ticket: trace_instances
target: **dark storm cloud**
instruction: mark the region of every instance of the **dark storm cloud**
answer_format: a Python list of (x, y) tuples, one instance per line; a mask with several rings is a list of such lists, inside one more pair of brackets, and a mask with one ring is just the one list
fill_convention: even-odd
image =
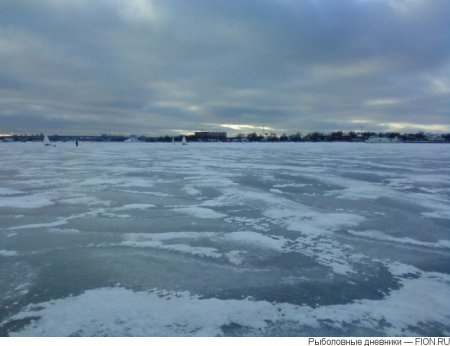
[(447, 101), (450, 95), (450, 46), (448, 42), (450, 35), (450, 2), (443, 0), (352, 0), (332, 1), (254, 0), (250, 1), (112, 0), (48, 0), (34, 1), (17, 0), (0, 2), (0, 132), (82, 132), (167, 133), (170, 129), (193, 130), (202, 128), (220, 129), (222, 124), (265, 126), (291, 131), (322, 131), (354, 129), (362, 124), (368, 129), (389, 128), (391, 123), (414, 128), (432, 124), (443, 130), (450, 129), (450, 113)]

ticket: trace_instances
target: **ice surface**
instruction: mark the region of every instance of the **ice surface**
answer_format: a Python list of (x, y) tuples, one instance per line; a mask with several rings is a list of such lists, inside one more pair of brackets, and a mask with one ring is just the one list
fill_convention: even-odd
[(224, 257), (228, 259), (232, 264), (241, 265), (244, 259), (242, 256), (246, 251), (235, 250), (227, 252), (218, 250), (217, 248), (207, 247), (192, 246), (182, 243), (188, 240), (193, 240), (208, 241), (213, 244), (218, 244), (231, 243), (236, 246), (264, 248), (282, 252), (287, 240), (281, 237), (271, 237), (251, 231), (243, 232), (218, 233), (212, 232), (185, 232), (147, 233), (134, 234), (130, 233), (124, 235), (124, 241), (116, 245), (129, 246), (143, 248), (149, 248), (170, 250), (193, 255), (219, 258)]
[(144, 336), (183, 335), (340, 335), (416, 335), (437, 336), (450, 334), (450, 149), (448, 145), (404, 144), (368, 145), (364, 143), (282, 143), (234, 144), (194, 143), (184, 147), (170, 144), (138, 143), (132, 146), (120, 143), (82, 143), (78, 148), (70, 143), (62, 143), (47, 150), (39, 143), (11, 143), (1, 151), (0, 186), (0, 335), (140, 335)]
[[(450, 317), (450, 294), (448, 290), (450, 276), (434, 273), (422, 274), (418, 279), (403, 279), (401, 289), (392, 292), (381, 300), (359, 300), (343, 305), (331, 305), (314, 308), (283, 303), (273, 303), (249, 299), (235, 300), (206, 299), (183, 292), (152, 291), (148, 292), (135, 292), (122, 288), (101, 288), (87, 291), (78, 296), (30, 305), (3, 323), (28, 318), (38, 318), (20, 331), (10, 334), (14, 336), (97, 336), (101, 335), (160, 336), (180, 335), (185, 336), (212, 336), (223, 335), (226, 326), (236, 324), (252, 335), (264, 335), (275, 329), (281, 334), (286, 333), (286, 328), (294, 326), (300, 331), (313, 328), (343, 328), (348, 324), (367, 330), (377, 331), (396, 336), (418, 335), (410, 330), (435, 321), (447, 321)], [(448, 325), (442, 325), (443, 332), (450, 332)]]

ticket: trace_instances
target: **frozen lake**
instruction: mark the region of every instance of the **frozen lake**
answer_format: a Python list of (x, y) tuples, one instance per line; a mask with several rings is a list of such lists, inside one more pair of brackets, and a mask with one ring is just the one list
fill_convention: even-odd
[(450, 144), (280, 143), (191, 144), (107, 143), (56, 143), (56, 147), (45, 147), (40, 143), (0, 143), (0, 336), (108, 336), (205, 336), (226, 335), (321, 336), (450, 335)]

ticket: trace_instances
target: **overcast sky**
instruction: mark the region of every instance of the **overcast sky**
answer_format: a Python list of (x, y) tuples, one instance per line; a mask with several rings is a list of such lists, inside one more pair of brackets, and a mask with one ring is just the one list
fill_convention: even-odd
[(0, 133), (38, 133), (93, 134), (110, 133), (154, 135), (205, 130), (236, 132), (261, 132), (262, 127), (281, 133), (350, 130), (450, 132), (450, 0), (38, 0), (0, 0)]

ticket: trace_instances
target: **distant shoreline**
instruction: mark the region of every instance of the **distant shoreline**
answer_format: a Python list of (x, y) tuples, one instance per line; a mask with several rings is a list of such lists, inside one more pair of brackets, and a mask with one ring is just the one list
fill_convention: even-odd
[[(418, 132), (416, 133), (408, 133), (388, 132), (384, 133), (366, 132), (351, 132), (335, 131), (330, 133), (312, 132), (303, 136), (300, 132), (288, 135), (284, 133), (279, 136), (274, 132), (262, 134), (252, 133), (246, 134), (242, 133), (232, 137), (227, 137), (226, 132), (197, 132), (193, 135), (182, 134), (175, 136), (166, 135), (162, 136), (115, 135), (110, 135), (106, 134), (89, 136), (90, 135), (47, 135), (51, 142), (132, 142), (145, 142), (149, 143), (160, 142), (181, 142), (184, 136), (188, 142), (280, 142), (339, 142), (394, 143), (450, 143), (450, 133), (442, 134)], [(0, 136), (0, 142), (42, 142), (44, 139), (44, 134), (8, 134)]]
[[(344, 143), (381, 145), (386, 144), (449, 144), (450, 141), (408, 141), (386, 142), (349, 141), (240, 141), (236, 140), (218, 141), (188, 141), (188, 143), (197, 144), (215, 144), (220, 143), (231, 144), (236, 143), (249, 144), (253, 144), (257, 143), (264, 144), (270, 143), (271, 144), (298, 143), (298, 144), (305, 143), (314, 143), (318, 144), (329, 143)], [(160, 143), (171, 144), (171, 142), (154, 140), (155, 141), (142, 141), (130, 142), (114, 140), (87, 140), (79, 139), (78, 143), (111, 143), (134, 144), (156, 144)], [(0, 140), (0, 144), (25, 143), (37, 143), (41, 144), (42, 141), (34, 140)], [(50, 140), (54, 143), (75, 143), (77, 140)], [(181, 144), (181, 141), (175, 141), (174, 144)]]

